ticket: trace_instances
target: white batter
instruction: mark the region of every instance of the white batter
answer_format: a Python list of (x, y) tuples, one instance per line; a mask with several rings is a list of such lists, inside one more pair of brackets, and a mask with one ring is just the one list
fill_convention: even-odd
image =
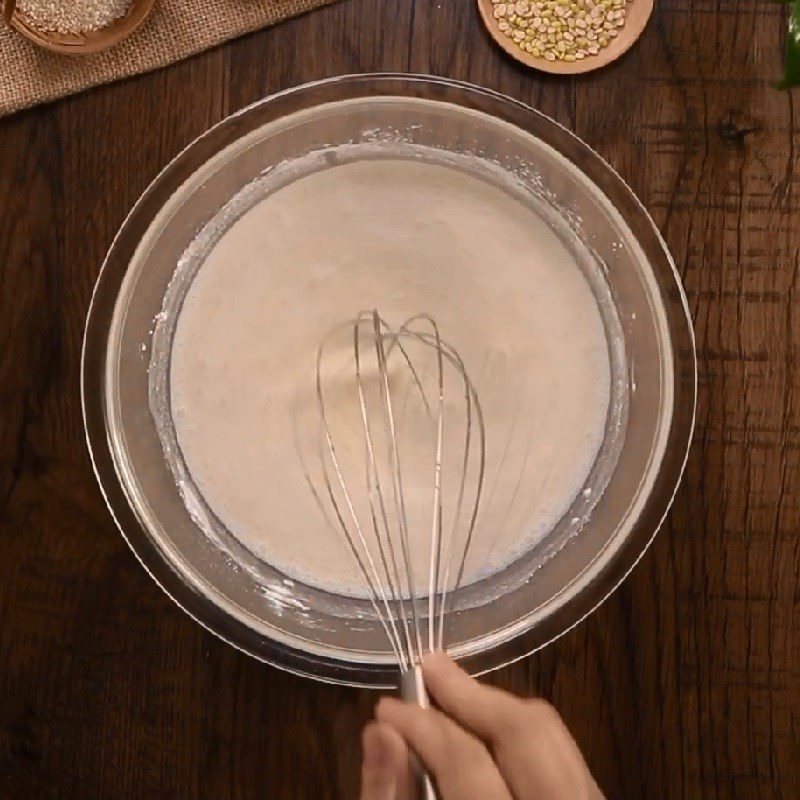
[[(297, 453), (294, 429), (299, 426), (302, 449), (314, 438), (314, 358), (319, 341), (330, 328), (374, 306), (393, 324), (424, 310), (436, 318), (445, 337), (458, 349), (476, 386), (485, 414), (487, 451), (485, 500), (467, 568), (468, 580), (500, 568), (544, 536), (563, 515), (583, 485), (602, 441), (609, 400), (610, 367), (603, 325), (593, 294), (569, 251), (536, 213), (493, 185), (451, 168), (399, 160), (357, 162), (310, 174), (264, 199), (230, 228), (211, 253), (190, 288), (179, 319), (172, 352), (171, 399), (179, 443), (192, 476), (215, 514), (245, 545), (288, 575), (338, 592), (364, 594), (350, 554), (313, 502)], [(404, 470), (408, 497), (428, 497), (431, 481), (430, 461)], [(413, 529), (415, 559), (427, 548), (428, 527)]]

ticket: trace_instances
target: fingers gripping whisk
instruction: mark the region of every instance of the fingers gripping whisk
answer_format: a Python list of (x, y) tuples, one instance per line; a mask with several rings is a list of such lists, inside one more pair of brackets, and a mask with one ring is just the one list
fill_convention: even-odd
[(441, 335), (436, 321), (425, 313), (412, 317), (393, 329), (375, 310), (361, 312), (355, 319), (333, 330), (319, 346), (316, 361), (316, 395), (320, 424), (319, 449), (322, 485), (314, 490), (355, 560), (361, 580), (404, 674), (418, 666), (424, 653), (446, 647), (446, 623), (450, 602), (464, 580), (483, 489), (485, 462), (485, 430), (480, 403), (460, 355)]

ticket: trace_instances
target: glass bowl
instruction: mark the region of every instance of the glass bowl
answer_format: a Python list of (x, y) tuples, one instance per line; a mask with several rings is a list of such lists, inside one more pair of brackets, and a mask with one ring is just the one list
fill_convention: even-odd
[(519, 187), (544, 213), (565, 220), (589, 263), (584, 268), (604, 313), (612, 372), (612, 398), (604, 442), (583, 490), (548, 537), (501, 571), (459, 590), (446, 625), (450, 650), (471, 673), (484, 672), (535, 651), (573, 627), (614, 590), (642, 556), (668, 511), (684, 467), (693, 427), (696, 390), (695, 347), (686, 301), (672, 259), (647, 212), (619, 176), (585, 144), (555, 122), (519, 102), (475, 86), (427, 76), (361, 74), (312, 83), (264, 99), (227, 118), (194, 141), (159, 174), (132, 209), (113, 242), (97, 282), (87, 320), (82, 359), (82, 400), (88, 445), (99, 484), (120, 531), (151, 576), (181, 608), (216, 635), (249, 654), (284, 669), (321, 680), (372, 687), (394, 686), (397, 667), (383, 629), (366, 602), (294, 582), (229, 538), (221, 544), (202, 532), (189, 513), (167, 464), (151, 405), (151, 350), (156, 319), (179, 260), (204, 226), (232, 197), (277, 166), (314, 152), (367, 143), (374, 148), (425, 147), (458, 158), (465, 155), (512, 174)]

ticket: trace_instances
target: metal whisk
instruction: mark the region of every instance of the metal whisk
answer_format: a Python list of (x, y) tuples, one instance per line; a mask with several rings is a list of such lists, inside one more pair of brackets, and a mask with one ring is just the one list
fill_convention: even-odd
[[(436, 322), (427, 314), (414, 315), (394, 329), (374, 310), (361, 312), (355, 319), (329, 333), (318, 348), (316, 366), (316, 390), (320, 423), (320, 457), (324, 490), (313, 490), (319, 503), (333, 513), (328, 516), (340, 531), (357, 565), (364, 587), (398, 661), (401, 695), (407, 700), (428, 705), (420, 668), (423, 653), (444, 648), (448, 602), (462, 583), (483, 489), (485, 461), (485, 434), (481, 407), (460, 355), (441, 336)], [(409, 471), (425, 463), (429, 472), (428, 491), (409, 491)], [(435, 797), (429, 780), (423, 776), (422, 797)], [(348, 345), (335, 347), (341, 338), (350, 340)]]

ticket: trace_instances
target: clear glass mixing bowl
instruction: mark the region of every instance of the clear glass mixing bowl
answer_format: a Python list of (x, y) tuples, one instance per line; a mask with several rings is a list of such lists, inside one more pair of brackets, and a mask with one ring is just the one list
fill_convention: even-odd
[(393, 686), (396, 668), (384, 631), (366, 602), (292, 582), (231, 539), (220, 548), (195, 525), (168, 469), (150, 406), (148, 372), (153, 324), (179, 259), (204, 226), (231, 197), (273, 167), (317, 150), (349, 143), (421, 145), (457, 155), (470, 154), (510, 172), (540, 208), (565, 220), (592, 261), (596, 293), (611, 298), (613, 312), (605, 314), (616, 397), (607, 423), (606, 438), (583, 491), (546, 539), (500, 572), (461, 590), (447, 624), (450, 649), (472, 673), (489, 670), (536, 650), (568, 630), (602, 602), (639, 560), (664, 518), (682, 474), (693, 427), (696, 384), (694, 340), (686, 302), (674, 265), (651, 218), (619, 176), (590, 148), (558, 124), (517, 101), (474, 86), (426, 76), (368, 75), (343, 77), (302, 86), (265, 99), (229, 117), (193, 142), (163, 170), (132, 209), (112, 245), (97, 282), (87, 321), (82, 362), (82, 397), (88, 444), (99, 483), (120, 530), (147, 571), (180, 607), (214, 633), (247, 653), (282, 668), (322, 680), (369, 686)]

